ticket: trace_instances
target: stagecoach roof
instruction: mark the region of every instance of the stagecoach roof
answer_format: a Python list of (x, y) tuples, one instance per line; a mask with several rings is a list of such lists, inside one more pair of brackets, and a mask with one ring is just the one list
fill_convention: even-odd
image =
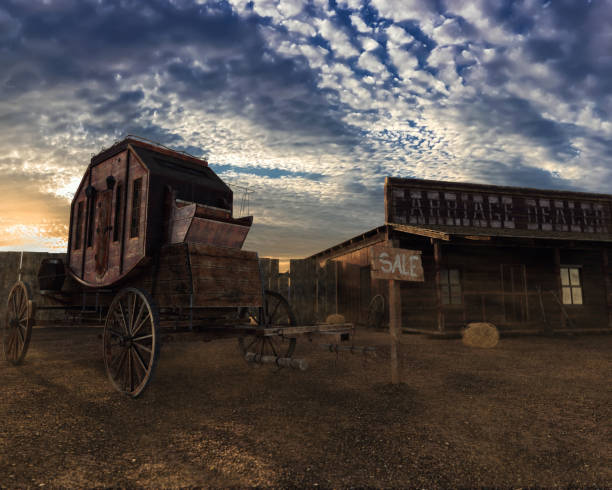
[(223, 192), (230, 192), (229, 188), (208, 166), (207, 161), (182, 152), (170, 149), (162, 145), (149, 142), (133, 137), (127, 137), (92, 157), (90, 166), (95, 166), (107, 160), (116, 154), (122, 152), (130, 147), (151, 173), (165, 178), (187, 180), (194, 184), (215, 188)]

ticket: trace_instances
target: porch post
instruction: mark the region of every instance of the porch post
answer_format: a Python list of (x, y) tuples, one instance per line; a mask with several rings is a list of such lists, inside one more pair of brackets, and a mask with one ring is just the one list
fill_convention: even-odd
[(441, 263), (442, 259), (441, 244), (439, 240), (433, 240), (434, 256), (435, 285), (436, 287), (436, 300), (437, 322), (437, 328), (439, 332), (444, 332), (445, 328), (445, 324), (444, 313), (442, 308), (441, 287)]
[[(560, 258), (560, 251), (559, 247), (555, 247), (554, 250), (555, 270), (557, 287), (557, 294), (561, 303), (563, 302), (563, 294), (561, 281), (560, 268), (561, 263)], [(560, 306), (561, 327), (562, 329), (566, 328), (566, 319), (562, 308), (564, 307)]]

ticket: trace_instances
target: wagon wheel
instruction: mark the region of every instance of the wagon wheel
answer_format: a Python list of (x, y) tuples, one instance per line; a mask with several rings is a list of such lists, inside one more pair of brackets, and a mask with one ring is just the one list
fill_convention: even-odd
[(20, 281), (14, 285), (9, 294), (7, 302), (7, 309), (5, 321), (3, 325), (2, 341), (5, 358), (14, 365), (20, 364), (23, 360), (27, 352), (31, 336), (34, 319), (34, 305), (31, 299), (30, 287), (25, 283)]
[[(275, 292), (266, 290), (264, 293), (264, 307), (244, 309), (241, 313), (241, 318), (248, 321), (252, 324), (257, 325), (262, 328), (267, 328), (273, 326), (294, 326), (297, 324), (294, 313), (286, 299), (281, 295)], [(296, 344), (296, 339), (278, 336), (245, 335), (238, 338), (239, 349), (244, 358), (248, 352), (253, 352), (260, 355), (265, 355), (288, 358), (292, 357)], [(257, 364), (248, 363), (255, 366)]]
[(127, 288), (120, 291), (113, 300), (109, 308), (106, 319), (103, 340), (103, 351), (106, 370), (110, 380), (117, 390), (134, 398), (140, 395), (151, 380), (158, 360), (160, 347), (159, 324), (159, 314), (156, 305), (148, 293), (136, 288)]
[(385, 301), (383, 296), (377, 293), (371, 300), (368, 306), (367, 327), (381, 328), (383, 325), (385, 313)]

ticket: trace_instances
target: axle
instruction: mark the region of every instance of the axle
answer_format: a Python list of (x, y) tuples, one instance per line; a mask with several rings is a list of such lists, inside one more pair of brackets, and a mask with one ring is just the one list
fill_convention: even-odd
[(308, 368), (308, 364), (305, 359), (283, 358), (275, 356), (257, 354), (253, 352), (248, 352), (244, 355), (247, 362), (252, 362), (262, 364), (275, 364), (279, 367), (289, 367), (293, 369), (297, 369), (304, 371)]

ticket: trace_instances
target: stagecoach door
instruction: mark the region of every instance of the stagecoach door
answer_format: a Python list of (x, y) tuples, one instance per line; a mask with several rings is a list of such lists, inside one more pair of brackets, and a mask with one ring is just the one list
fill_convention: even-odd
[(98, 276), (101, 277), (105, 274), (108, 268), (109, 246), (111, 225), (110, 225), (113, 191), (111, 189), (103, 191), (99, 194), (96, 205), (94, 255), (95, 253), (95, 269)]

